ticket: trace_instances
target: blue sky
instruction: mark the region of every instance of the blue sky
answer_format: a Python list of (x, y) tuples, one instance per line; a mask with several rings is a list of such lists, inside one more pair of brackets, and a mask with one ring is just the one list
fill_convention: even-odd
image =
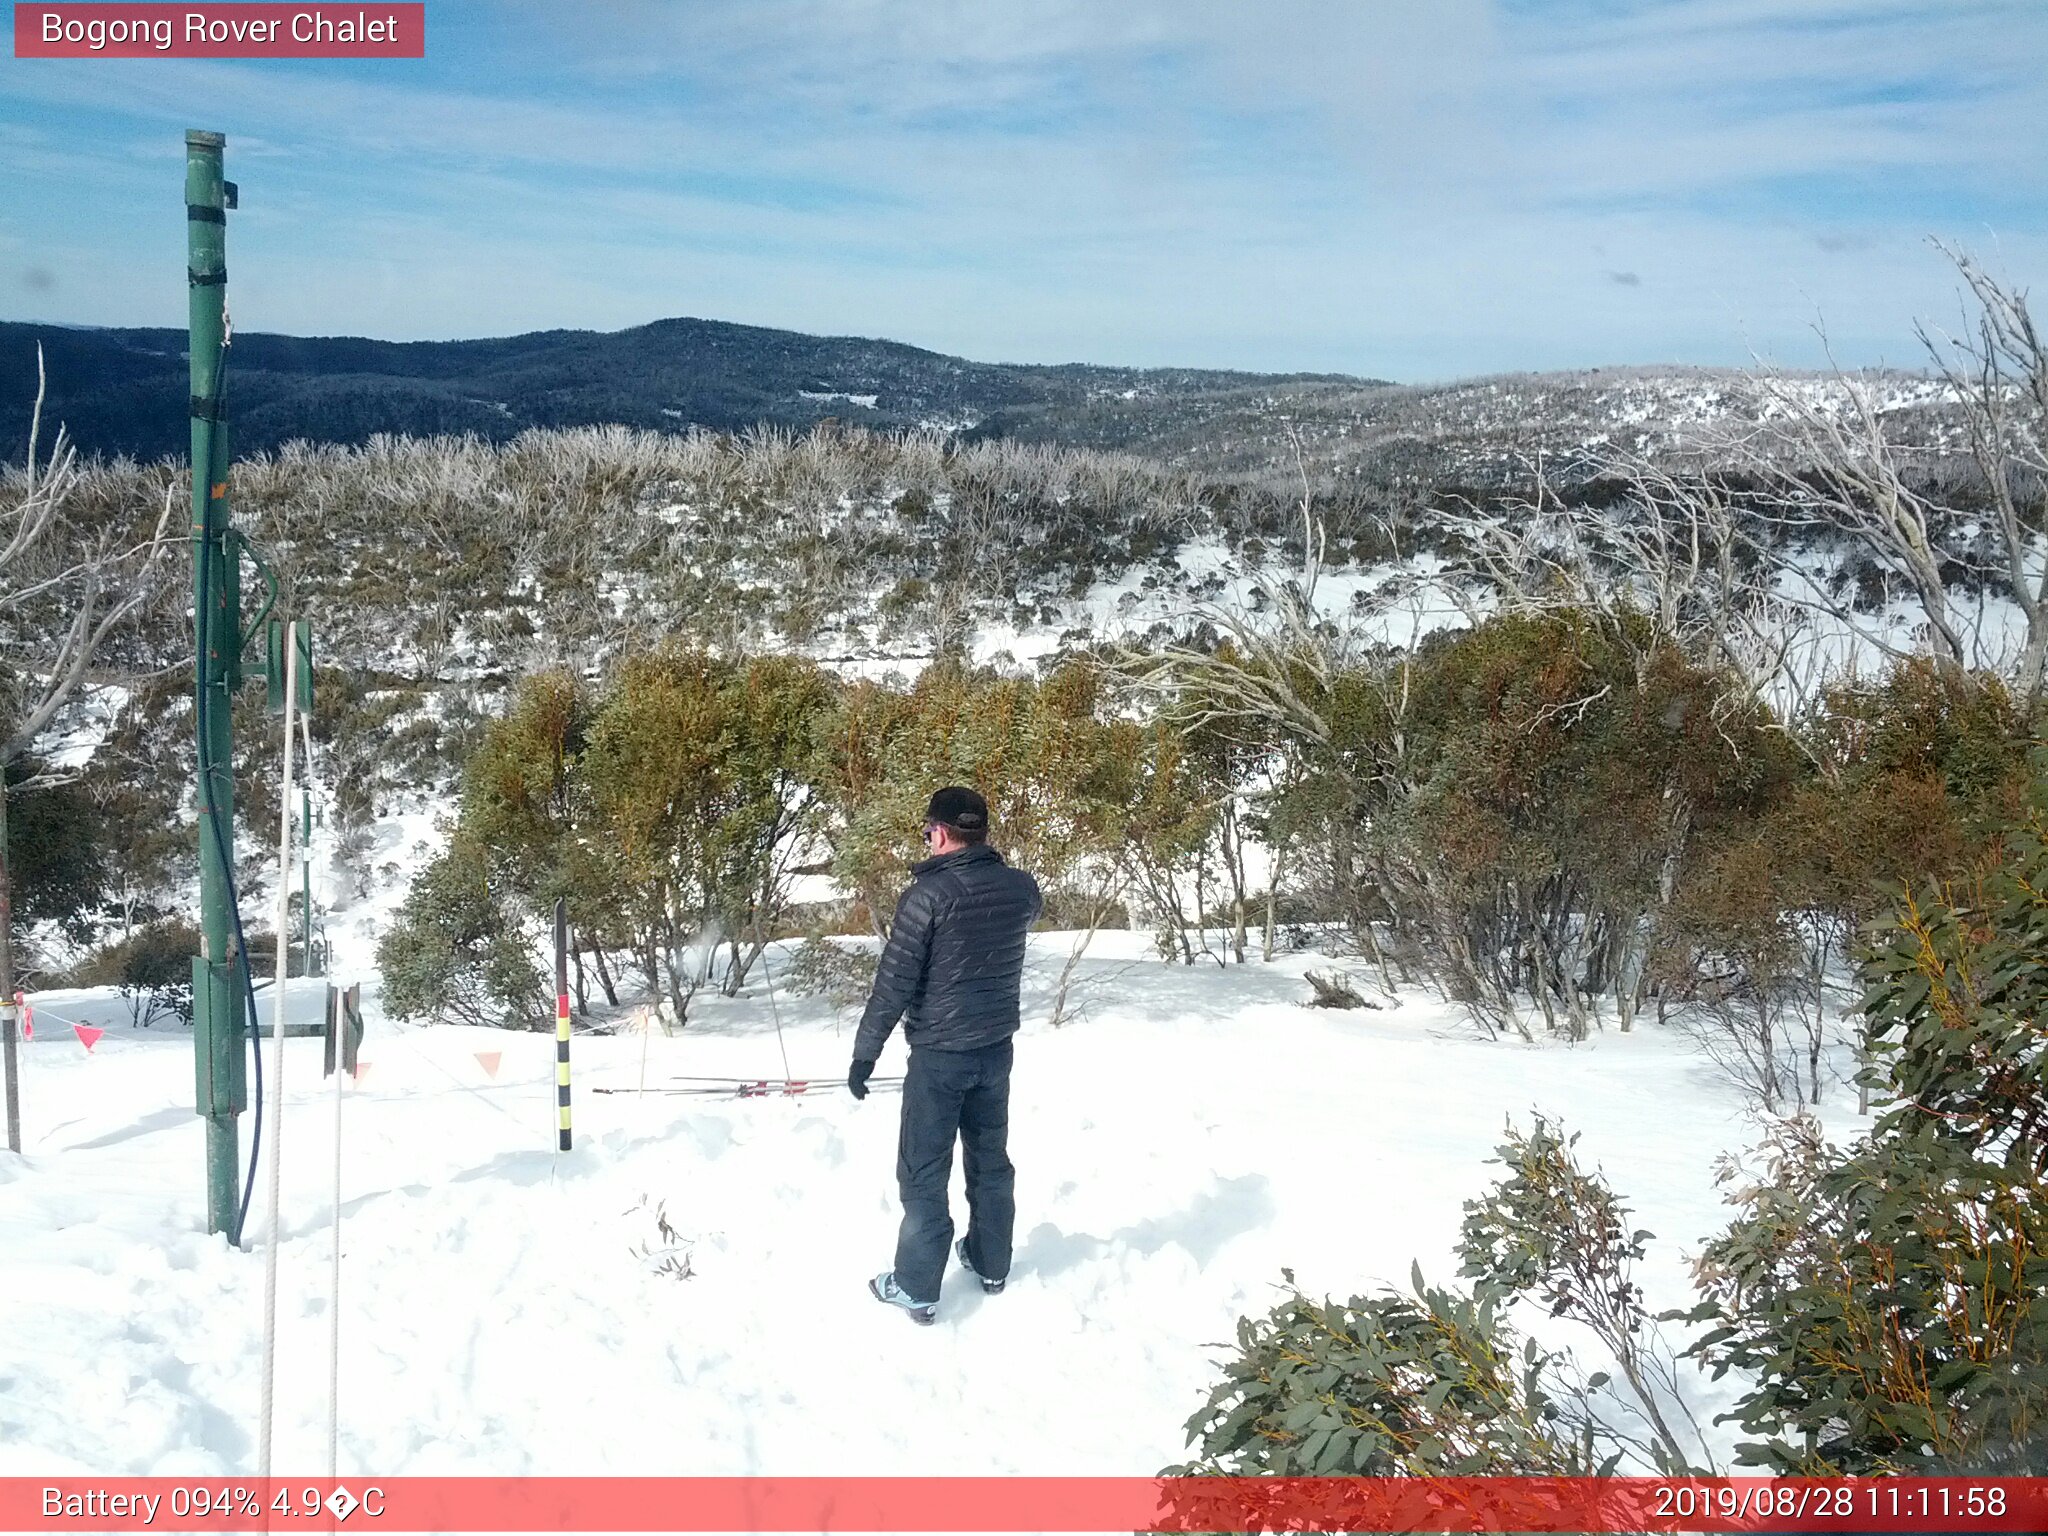
[(562, 327), (614, 329), (676, 314), (900, 340), (982, 359), (1335, 370), (1415, 380), (1589, 364), (1819, 362), (1818, 325), (1843, 363), (1915, 362), (1912, 324), (1956, 315), (1956, 284), (1927, 236), (1958, 242), (2022, 286), (2048, 271), (2048, 7), (2035, 0), (1002, 0), (497, 0), (429, 0), (425, 61), (0, 61), (0, 317), (105, 324), (183, 324), (182, 129), (224, 130), (243, 206), (230, 225), (231, 302), (238, 329), (436, 339)]

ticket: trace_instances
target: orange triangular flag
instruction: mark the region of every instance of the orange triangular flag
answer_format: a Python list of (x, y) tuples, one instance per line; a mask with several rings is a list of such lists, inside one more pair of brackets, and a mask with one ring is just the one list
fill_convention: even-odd
[(105, 1034), (103, 1029), (82, 1024), (74, 1024), (74, 1029), (80, 1041), (89, 1053), (93, 1050), (94, 1045)]
[(33, 1011), (23, 992), (17, 991), (16, 1001), (19, 1008), (23, 1027), (23, 1039), (33, 1041)]
[(358, 1083), (363, 1082), (370, 1073), (372, 1068), (372, 1063), (365, 1060), (359, 1060), (354, 1070), (353, 1079)]
[(487, 1075), (495, 1080), (502, 1060), (502, 1053), (496, 1051), (475, 1053), (476, 1059)]

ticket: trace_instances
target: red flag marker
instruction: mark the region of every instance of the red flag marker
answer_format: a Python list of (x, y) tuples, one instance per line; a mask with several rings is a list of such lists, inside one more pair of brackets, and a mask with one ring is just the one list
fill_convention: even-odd
[(82, 1024), (74, 1024), (74, 1029), (81, 1043), (90, 1054), (95, 1045), (102, 1037), (105, 1031), (99, 1028)]
[(369, 1075), (372, 1065), (369, 1061), (359, 1059), (353, 1074), (353, 1080), (360, 1084)]
[(16, 995), (16, 1001), (19, 1008), (23, 1027), (23, 1039), (29, 1041), (33, 1041), (33, 1011), (27, 1000), (24, 992), (18, 991)]
[(488, 1076), (493, 1079), (497, 1076), (502, 1059), (502, 1052), (475, 1052), (476, 1060)]

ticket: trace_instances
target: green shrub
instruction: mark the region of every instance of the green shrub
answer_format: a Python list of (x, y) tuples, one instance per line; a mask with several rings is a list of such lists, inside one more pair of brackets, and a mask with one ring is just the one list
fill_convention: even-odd
[(821, 935), (813, 935), (799, 948), (783, 970), (784, 985), (794, 994), (823, 996), (836, 1008), (850, 1007), (865, 1001), (872, 987), (879, 956), (871, 949), (834, 943)]
[(36, 777), (42, 765), (24, 757), (6, 766), (6, 853), (13, 918), (18, 925), (49, 920), (76, 941), (91, 933), (93, 918), (110, 885), (112, 853), (120, 844), (108, 829), (105, 811), (84, 783), (60, 781), (25, 791), (17, 786)]
[(384, 1006), (394, 1017), (540, 1030), (553, 1026), (552, 995), (505, 899), (494, 890), (475, 848), (458, 838), (447, 853), (420, 871), (377, 951)]
[(1928, 883), (1871, 933), (1861, 966), (1870, 1055), (1888, 1102), (1869, 1135), (1844, 1150), (1827, 1145), (1811, 1122), (1793, 1122), (1764, 1143), (1759, 1167), (1735, 1160), (1722, 1171), (1740, 1216), (1698, 1261), (1705, 1301), (1694, 1317), (1714, 1324), (1695, 1349), (1718, 1370), (1739, 1369), (1754, 1380), (1733, 1417), (1754, 1436), (1742, 1458), (1781, 1471), (1821, 1475), (1965, 1470), (2044, 1471), (2048, 1420), (2048, 1033), (2048, 823), (2038, 811), (2009, 840), (2002, 860), (1963, 880)]
[(1412, 1296), (1390, 1291), (1337, 1303), (1291, 1294), (1262, 1319), (1240, 1321), (1236, 1352), (1205, 1405), (1185, 1426), (1197, 1459), (1163, 1475), (1320, 1476), (1587, 1475), (1612, 1468), (1574, 1410), (1577, 1391), (1552, 1383), (1554, 1358), (1515, 1338), (1491, 1299), (1471, 1299), (1426, 1286), (1417, 1270)]
[(1749, 1381), (1731, 1417), (1751, 1438), (1739, 1447), (1738, 1461), (1793, 1475), (1937, 1474), (1964, 1470), (2040, 1473), (2048, 1408), (2048, 1217), (2038, 1176), (1972, 1157), (1961, 1142), (1932, 1130), (1879, 1132), (1844, 1150), (1828, 1145), (1814, 1122), (1803, 1118), (1779, 1126), (1753, 1158), (1728, 1159), (1721, 1172), (1739, 1216), (1703, 1252), (1695, 1267), (1704, 1299), (1689, 1317), (1710, 1325), (1692, 1351), (1717, 1374), (1737, 1370)]
[(76, 986), (115, 986), (128, 1005), (132, 1024), (145, 1028), (166, 1017), (190, 1026), (193, 1018), (192, 963), (201, 948), (202, 936), (197, 926), (182, 918), (169, 918), (140, 927), (124, 938), (101, 947), (76, 968), (69, 979)]

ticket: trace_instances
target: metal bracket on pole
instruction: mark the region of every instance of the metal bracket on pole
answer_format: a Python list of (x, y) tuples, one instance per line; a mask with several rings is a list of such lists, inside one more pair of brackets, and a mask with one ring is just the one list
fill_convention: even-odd
[(323, 1076), (336, 1072), (337, 1033), (340, 1046), (340, 1070), (351, 1077), (357, 1069), (359, 1048), (364, 1034), (364, 1023), (360, 1008), (361, 989), (360, 982), (342, 991), (330, 983), (327, 989), (327, 1026)]

